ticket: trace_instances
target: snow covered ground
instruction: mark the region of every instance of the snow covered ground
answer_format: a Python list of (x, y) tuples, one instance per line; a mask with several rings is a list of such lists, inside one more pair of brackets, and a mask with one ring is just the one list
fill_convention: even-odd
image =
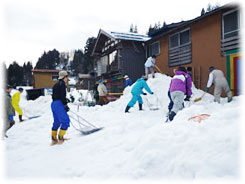
[[(227, 98), (222, 98), (221, 104), (213, 103), (213, 96), (209, 94), (205, 95), (201, 101), (194, 103), (193, 101), (185, 103), (186, 108), (179, 112), (173, 121), (169, 123), (164, 123), (169, 101), (167, 94), (171, 78), (157, 73), (155, 80), (151, 78), (146, 82), (155, 94), (143, 96), (143, 111), (138, 111), (138, 104), (131, 108), (129, 113), (124, 113), (125, 108), (131, 97), (131, 87), (126, 88), (120, 99), (105, 106), (87, 107), (83, 106), (78, 109), (77, 105), (69, 104), (70, 109), (98, 127), (104, 127), (101, 131), (85, 136), (79, 132), (71, 125), (65, 136), (71, 139), (62, 145), (50, 146), (50, 138), (53, 119), (50, 105), (52, 101), (50, 96), (43, 96), (34, 101), (27, 101), (22, 97), (20, 105), (25, 110), (25, 114), (34, 115), (41, 115), (41, 117), (20, 123), (15, 115), (16, 124), (7, 132), (9, 138), (3, 141), (4, 167), (4, 175), (5, 181), (20, 181), (31, 180), (54, 181), (62, 179), (69, 179), (69, 181), (156, 181), (203, 181), (212, 182), (216, 181), (223, 182), (227, 181), (238, 182), (242, 179), (241, 166), (241, 139), (242, 135), (241, 128), (242, 96), (235, 97), (231, 103), (226, 103)], [(191, 117), (200, 114), (210, 114), (209, 118), (199, 123), (187, 120)], [(159, 110), (153, 111), (148, 108), (147, 100), (156, 105), (158, 100)], [(192, 100), (202, 95), (203, 91), (193, 88), (193, 95)], [(72, 94), (77, 101), (79, 97), (79, 92), (73, 91)], [(71, 119), (71, 123), (78, 128), (77, 123)]]

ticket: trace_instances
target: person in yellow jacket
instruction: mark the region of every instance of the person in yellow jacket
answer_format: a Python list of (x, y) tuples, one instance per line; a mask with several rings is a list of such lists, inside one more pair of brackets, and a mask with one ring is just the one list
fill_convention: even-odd
[(21, 122), (23, 121), (22, 117), (23, 113), (21, 108), (19, 106), (20, 98), (20, 94), (23, 93), (23, 88), (19, 88), (18, 90), (20, 90), (14, 94), (12, 98), (12, 104), (16, 112), (17, 111), (19, 115), (19, 121)]

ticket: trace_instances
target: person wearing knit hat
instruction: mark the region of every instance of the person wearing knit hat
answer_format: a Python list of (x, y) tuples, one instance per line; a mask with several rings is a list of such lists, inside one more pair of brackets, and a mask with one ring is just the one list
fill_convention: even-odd
[(125, 80), (125, 87), (133, 85), (132, 84), (132, 80), (127, 76), (129, 75), (126, 75), (124, 76)]

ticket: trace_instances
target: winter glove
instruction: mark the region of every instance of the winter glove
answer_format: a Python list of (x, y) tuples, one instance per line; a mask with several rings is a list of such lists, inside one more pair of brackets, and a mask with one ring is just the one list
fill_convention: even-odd
[(153, 95), (155, 93), (152, 92), (151, 94)]
[(187, 97), (183, 100), (186, 101), (190, 101), (190, 96), (185, 96)]
[(209, 92), (209, 89), (211, 88), (207, 87), (206, 88), (206, 92)]
[(65, 105), (64, 107), (67, 113), (69, 110), (71, 109), (67, 106), (69, 105)]
[(9, 115), (9, 120), (12, 121), (13, 119), (13, 114)]
[(147, 95), (147, 93), (143, 93), (143, 95)]
[(66, 98), (66, 102), (69, 103), (71, 102), (70, 99)]

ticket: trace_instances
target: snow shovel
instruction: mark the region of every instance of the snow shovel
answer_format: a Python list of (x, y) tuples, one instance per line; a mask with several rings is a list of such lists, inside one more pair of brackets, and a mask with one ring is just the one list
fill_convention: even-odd
[[(27, 117), (27, 121), (28, 120), (40, 117), (42, 115), (35, 115), (31, 113), (24, 108), (22, 108), (25, 113), (24, 117), (25, 116)], [(27, 114), (29, 115), (26, 115)], [(32, 116), (29, 116), (30, 115)]]
[(155, 65), (156, 68), (162, 75), (163, 73), (157, 65)]
[[(80, 132), (84, 135), (88, 135), (92, 133), (96, 132), (102, 129), (104, 127), (99, 128), (94, 125), (74, 112), (73, 111), (69, 111), (73, 114), (77, 116), (77, 119), (71, 115), (68, 116), (70, 117), (74, 120), (79, 124), (79, 128), (75, 127), (73, 123), (71, 123), (75, 130), (76, 130)], [(83, 123), (78, 119), (80, 119), (85, 123)]]
[(147, 98), (145, 98), (148, 106), (149, 108), (149, 109), (154, 111), (155, 110), (159, 110), (158, 103), (159, 105), (159, 101), (157, 95), (156, 97), (157, 103), (155, 107), (153, 103), (152, 105)]
[(201, 100), (206, 93), (205, 91), (202, 96), (198, 98), (194, 99), (194, 102), (197, 102)]

